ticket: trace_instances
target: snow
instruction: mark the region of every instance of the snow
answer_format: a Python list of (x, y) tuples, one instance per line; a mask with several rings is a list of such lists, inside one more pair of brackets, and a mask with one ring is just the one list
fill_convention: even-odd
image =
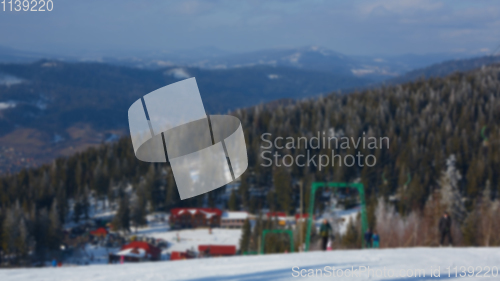
[[(169, 246), (167, 250), (163, 253), (170, 253), (173, 251), (179, 251), (183, 252), (187, 250), (193, 250), (198, 251), (198, 245), (205, 245), (209, 244), (216, 245), (233, 245), (239, 248), (239, 240), (241, 237), (241, 229), (212, 228), (212, 234), (209, 234), (209, 228), (187, 229), (171, 230), (168, 221), (168, 215), (163, 213), (155, 213), (157, 214), (147, 215), (148, 227), (138, 228), (137, 232), (133, 231), (132, 235), (148, 237), (149, 238), (162, 239), (168, 242)], [(179, 235), (180, 241), (176, 240)]]
[(140, 249), (129, 248), (131, 249), (122, 250), (115, 254), (119, 256), (124, 256), (133, 257), (142, 258), (146, 257), (146, 251), (143, 249), (138, 248)]
[(249, 217), (249, 213), (248, 212), (240, 211), (227, 211), (223, 213), (221, 218), (222, 220), (227, 219), (234, 220), (232, 219), (244, 220), (248, 218)]
[(356, 208), (354, 208), (346, 210), (336, 212), (336, 216), (343, 219), (343, 221), (338, 223), (338, 230), (341, 235), (345, 234), (347, 230), (348, 225), (350, 220), (355, 221), (357, 216), (360, 211), (359, 207)]
[[(146, 236), (168, 241), (170, 247), (165, 252), (170, 253), (173, 251), (181, 251), (183, 252), (189, 249), (193, 249), (198, 252), (198, 245), (205, 245), (209, 244), (214, 245), (233, 245), (239, 248), (239, 240), (241, 236), (241, 229), (224, 229), (214, 228), (211, 235), (208, 229), (195, 229), (172, 231), (165, 232), (163, 231), (149, 231)], [(180, 241), (177, 241), (177, 235), (179, 235)]]
[(22, 83), (24, 82), (24, 79), (19, 78), (14, 76), (0, 73), (0, 85), (10, 86)]
[(175, 68), (170, 70), (169, 70), (164, 73), (167, 75), (168, 75), (172, 76), (177, 79), (183, 79), (190, 78), (191, 76), (187, 71), (186, 69), (182, 68)]
[(73, 255), (66, 260), (67, 264), (77, 265), (88, 264), (108, 264), (108, 254), (113, 253), (119, 252), (120, 248), (108, 248), (95, 245), (86, 244), (83, 248), (76, 249)]
[(10, 108), (15, 108), (17, 104), (16, 103), (12, 101), (7, 101), (9, 102), (0, 102), (0, 110), (4, 110)]
[[(341, 209), (334, 209), (333, 212), (334, 216), (333, 217), (338, 219), (342, 219), (343, 220), (337, 222), (336, 226), (334, 225), (338, 231), (341, 235), (345, 234), (347, 230), (347, 224), (348, 226), (350, 220), (355, 221), (357, 216), (358, 215), (360, 211), (360, 206), (353, 208), (345, 210)], [(317, 228), (319, 228), (324, 218), (332, 220), (332, 214), (326, 213), (322, 214), (324, 215), (318, 217), (315, 221), (315, 224)]]
[[(474, 276), (465, 278), (457, 277), (448, 278), (447, 267), (463, 266), (482, 267), (488, 266), (492, 267), (500, 265), (500, 252), (498, 248), (401, 248), (397, 249), (345, 250), (339, 251), (301, 253), (231, 257), (174, 261), (152, 262), (132, 264), (95, 265), (76, 267), (16, 269), (6, 269), (0, 270), (0, 280), (5, 281), (13, 280), (24, 281), (39, 280), (37, 281), (62, 280), (83, 281), (90, 280), (97, 281), (120, 280), (126, 281), (171, 280), (197, 280), (201, 281), (230, 280), (297, 280), (291, 275), (303, 269), (311, 269), (319, 274), (310, 280), (391, 280), (398, 281), (407, 280), (414, 281), (443, 279), (448, 280), (495, 280), (499, 278)], [(385, 267), (386, 276), (381, 275), (368, 277), (366, 273), (357, 277), (329, 277), (325, 275), (321, 277), (316, 269), (325, 269), (325, 266), (334, 266), (336, 270), (340, 269), (346, 272), (352, 268), (364, 267), (383, 273)], [(388, 277), (389, 271), (399, 272), (424, 269), (426, 277)], [(441, 278), (431, 277), (431, 267), (435, 270), (440, 266)], [(484, 270), (480, 275), (484, 276)], [(307, 270), (302, 273), (307, 274)]]

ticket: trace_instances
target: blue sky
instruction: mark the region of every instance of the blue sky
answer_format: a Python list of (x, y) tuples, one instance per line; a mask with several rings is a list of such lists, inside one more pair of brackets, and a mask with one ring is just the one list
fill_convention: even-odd
[(100, 1), (96, 0), (53, 0), (55, 9), (51, 12), (0, 12), (0, 45), (26, 50), (65, 54), (86, 51), (102, 52), (106, 54), (180, 50), (211, 46), (234, 52), (243, 52), (276, 47), (297, 47), (309, 45), (321, 46), (350, 55), (371, 55), (375, 54), (392, 55), (411, 53), (421, 54), (434, 53), (454, 53), (487, 54), (500, 45), (500, 0), (449, 1), (431, 0), (262, 0), (249, 1), (231, 0), (192, 0), (176, 1), (154, 0), (147, 1), (113, 0)]

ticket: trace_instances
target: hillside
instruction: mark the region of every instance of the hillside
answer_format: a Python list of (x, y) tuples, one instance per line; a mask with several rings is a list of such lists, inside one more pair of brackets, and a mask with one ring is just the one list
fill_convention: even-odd
[(412, 54), (390, 55), (366, 55), (362, 56), (348, 55), (320, 46), (308, 46), (293, 48), (277, 48), (263, 49), (255, 51), (238, 53), (231, 52), (212, 47), (202, 47), (173, 50), (122, 52), (115, 50), (111, 53), (103, 51), (68, 51), (64, 54), (48, 54), (28, 52), (0, 46), (0, 62), (26, 62), (30, 63), (41, 59), (62, 60), (68, 62), (96, 62), (145, 69), (161, 69), (167, 66), (179, 66), (191, 68), (212, 69), (230, 69), (257, 66), (269, 66), (291, 68), (319, 72), (323, 72), (350, 77), (360, 77), (374, 82), (378, 82), (400, 76), (410, 71), (452, 59), (463, 59), (469, 56), (465, 54), (452, 53)]
[[(266, 49), (247, 53), (243, 53), (220, 55), (202, 59), (187, 61), (180, 61), (184, 64), (202, 67), (203, 68), (230, 68), (246, 66), (263, 65), (267, 65), (298, 68), (299, 69), (318, 71), (365, 78), (374, 82), (378, 82), (400, 76), (410, 71), (431, 65), (440, 62), (452, 59), (460, 59), (465, 57), (455, 54), (430, 54), (424, 55), (406, 54), (394, 56), (385, 55), (357, 56), (343, 54), (323, 47), (315, 46), (306, 46), (298, 48), (284, 48)], [(150, 62), (149, 67), (153, 64), (154, 60)]]
[(359, 78), (284, 67), (259, 66), (222, 70), (215, 70), (181, 67), (170, 67), (154, 70), (147, 70), (94, 63), (68, 63), (57, 61), (41, 61), (30, 64), (0, 64), (0, 173), (47, 162), (59, 156), (69, 156), (92, 145), (113, 140), (128, 133), (127, 112), (130, 105), (139, 98), (153, 90), (189, 77), (196, 77), (207, 113), (218, 113), (280, 99), (299, 99), (346, 88), (351, 88), (366, 85), (369, 81)]
[(474, 58), (455, 60), (450, 60), (435, 64), (422, 68), (417, 69), (410, 71), (405, 74), (395, 78), (390, 79), (385, 83), (390, 84), (397, 84), (415, 80), (418, 79), (422, 79), (434, 77), (443, 77), (451, 74), (455, 72), (464, 72), (483, 67), (484, 66), (500, 62), (500, 56), (498, 55), (496, 56), (486, 56)]
[[(497, 248), (453, 248), (448, 249), (424, 248), (408, 249), (362, 250), (283, 254), (188, 260), (183, 261), (159, 262), (119, 265), (96, 265), (81, 267), (74, 267), (0, 270), (0, 278), (5, 281), (14, 280), (18, 281), (37, 280), (41, 281), (58, 280), (71, 280), (75, 281), (92, 280), (98, 281), (117, 280), (129, 281), (136, 280), (202, 280), (206, 281), (233, 280), (296, 280), (301, 271), (304, 277), (313, 280), (323, 280), (327, 279), (344, 280), (425, 280), (441, 279), (493, 280), (498, 276), (497, 267), (500, 261)], [(460, 278), (459, 274), (465, 275), (458, 269), (456, 279), (454, 267), (473, 267), (474, 274), (465, 271), (466, 278)], [(340, 270), (349, 275), (352, 268), (357, 269), (358, 276), (338, 277)], [(332, 278), (332, 266), (336, 271), (336, 276)], [(486, 272), (485, 267), (489, 267), (491, 272)], [(359, 273), (360, 268), (367, 272)], [(440, 277), (431, 276), (439, 273)], [(448, 266), (451, 273), (449, 278)], [(368, 275), (368, 267), (371, 271)], [(414, 277), (405, 277), (410, 275)], [(478, 271), (483, 268), (482, 272)]]
[[(278, 210), (294, 215), (299, 205), (299, 183), (303, 182), (306, 210), (308, 206), (311, 181), (360, 181), (365, 185), (370, 227), (382, 223), (394, 223), (403, 226), (397, 230), (387, 226), (383, 235), (393, 237), (380, 245), (385, 247), (416, 246), (434, 246), (437, 242), (435, 227), (447, 200), (454, 200), (449, 209), (456, 222), (453, 229), (456, 245), (500, 245), (500, 239), (495, 235), (487, 235), (487, 228), (480, 225), (491, 225), (493, 230), (500, 226), (497, 213), (500, 177), (495, 171), (500, 163), (500, 124), (500, 65), (494, 65), (470, 72), (345, 95), (331, 95), (321, 98), (304, 100), (290, 104), (261, 105), (232, 113), (241, 120), (247, 145), (249, 169), (240, 179), (241, 184), (228, 201), (224, 199), (225, 188), (220, 188), (201, 196), (180, 201), (171, 168), (166, 164), (153, 164), (139, 161), (135, 158), (129, 137), (125, 137), (114, 143), (103, 145), (66, 158), (61, 158), (50, 164), (0, 178), (0, 224), (7, 233), (20, 233), (22, 227), (28, 241), (36, 241), (38, 246), (53, 247), (56, 239), (38, 235), (38, 228), (49, 230), (55, 226), (45, 223), (50, 219), (57, 227), (56, 218), (67, 219), (75, 205), (83, 215), (91, 194), (100, 200), (107, 198), (124, 210), (129, 209), (140, 214), (148, 206), (148, 211), (169, 211), (172, 207), (230, 205), (235, 209), (258, 213), (261, 209)], [(343, 137), (387, 137), (390, 141), (390, 147), (373, 148), (349, 146), (345, 148), (285, 147), (282, 140), (275, 148), (267, 149), (268, 143), (262, 140), (264, 132), (266, 140), (273, 141), (279, 137), (302, 137), (311, 138), (323, 132), (329, 136)], [(364, 158), (358, 158), (352, 166), (345, 164), (325, 165), (283, 165), (300, 155), (329, 155), (334, 152), (343, 161), (350, 155), (373, 155), (377, 160), (375, 166), (365, 165)], [(354, 226), (348, 226), (354, 239), (344, 247), (359, 247), (355, 237), (360, 237)], [(318, 194), (315, 207), (319, 212), (328, 198)], [(9, 251), (15, 249), (8, 235), (0, 238)], [(129, 206), (127, 196), (131, 193), (143, 203)], [(380, 208), (379, 215), (386, 213), (391, 220), (375, 216), (376, 208)], [(266, 159), (270, 154), (278, 153), (270, 166)], [(404, 222), (409, 216), (414, 223)]]
[[(155, 68), (139, 69), (137, 65), (110, 60), (117, 65), (97, 63), (73, 63), (47, 60), (24, 64), (0, 64), (0, 173), (13, 172), (25, 167), (33, 167), (50, 161), (59, 156), (67, 156), (104, 142), (113, 141), (127, 133), (126, 112), (131, 103), (148, 92), (163, 86), (188, 77), (196, 77), (207, 113), (224, 112), (273, 101), (278, 104), (339, 90), (350, 92), (376, 86), (373, 81), (395, 76), (424, 63), (438, 61), (441, 56), (422, 57), (409, 55), (392, 58), (349, 57), (324, 48), (304, 47), (305, 48), (265, 50), (248, 54), (216, 55), (200, 62), (184, 62), (185, 66), (175, 66), (169, 61), (155, 60)], [(451, 61), (414, 71), (385, 83), (392, 84), (410, 81), (423, 77), (441, 77), (457, 71), (465, 71), (495, 62), (498, 57), (484, 57), (475, 59)], [(5, 54), (16, 54), (15, 50), (10, 49)], [(20, 52), (27, 58), (34, 54)], [(130, 65), (136, 68), (125, 67), (118, 64)]]

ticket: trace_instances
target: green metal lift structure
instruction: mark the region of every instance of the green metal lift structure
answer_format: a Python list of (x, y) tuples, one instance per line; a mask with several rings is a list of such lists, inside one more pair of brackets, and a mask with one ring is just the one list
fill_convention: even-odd
[[(308, 214), (306, 241), (305, 251), (309, 251), (310, 247), (311, 231), (313, 221), (314, 209), (315, 197), (316, 191), (320, 188), (352, 188), (357, 189), (360, 201), (361, 207), (361, 223), (362, 231), (361, 235), (364, 235), (368, 228), (368, 224), (367, 217), (365, 195), (364, 185), (361, 183), (332, 182), (331, 182), (313, 182), (311, 186), (310, 200)], [(366, 247), (364, 239), (362, 239), (362, 248)]]
[(265, 244), (265, 238), (268, 233), (284, 233), (289, 235), (290, 239), (290, 252), (293, 253), (294, 251), (294, 245), (293, 234), (292, 230), (274, 229), (272, 230), (263, 230), (261, 238), (261, 245), (260, 254), (264, 254)]

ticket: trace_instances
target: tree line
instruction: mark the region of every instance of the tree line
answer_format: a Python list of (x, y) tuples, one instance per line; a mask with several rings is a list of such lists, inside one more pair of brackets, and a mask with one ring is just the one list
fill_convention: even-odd
[[(231, 113), (241, 120), (247, 146), (249, 169), (240, 179), (240, 187), (225, 200), (223, 188), (181, 202), (169, 164), (141, 162), (135, 158), (130, 138), (126, 136), (113, 144), (104, 144), (36, 168), (24, 170), (0, 177), (0, 242), (3, 259), (16, 257), (17, 263), (26, 262), (28, 255), (46, 259), (49, 251), (57, 251), (61, 241), (61, 228), (64, 223), (84, 219), (89, 216), (90, 198), (98, 202), (115, 205), (119, 215), (115, 223), (117, 228), (130, 229), (129, 220), (136, 224), (144, 223), (145, 214), (154, 211), (169, 211), (172, 207), (193, 206), (221, 206), (258, 213), (263, 209), (294, 214), (299, 206), (299, 186), (304, 187), (304, 203), (307, 211), (311, 182), (316, 181), (361, 181), (366, 188), (371, 228), (380, 224), (375, 211), (384, 201), (404, 221), (413, 216), (424, 216), (426, 208), (438, 193), (445, 199), (438, 201), (447, 209), (452, 209), (465, 244), (482, 245), (489, 227), (478, 233), (476, 225), (497, 203), (499, 188), (500, 140), (499, 120), (500, 116), (500, 66), (492, 65), (467, 73), (458, 73), (442, 78), (423, 79), (400, 85), (375, 88), (349, 94), (333, 93), (323, 97), (294, 101), (275, 102), (237, 110)], [(375, 155), (378, 163), (373, 167), (356, 165), (352, 167), (330, 166), (320, 170), (315, 166), (301, 167), (297, 165), (263, 167), (262, 162), (262, 134), (269, 133), (274, 137), (312, 137), (318, 132), (357, 138), (363, 136), (388, 137), (390, 141), (389, 149), (350, 148), (340, 153), (354, 155), (358, 152)], [(304, 148), (289, 149), (285, 147), (271, 149), (289, 155), (330, 153), (324, 149)], [(318, 192), (316, 211), (323, 209), (322, 196)], [(453, 158), (454, 176), (449, 171), (451, 157)], [(497, 245), (497, 240), (489, 238), (488, 245)], [(495, 229), (495, 223), (491, 223), (490, 229)]]

